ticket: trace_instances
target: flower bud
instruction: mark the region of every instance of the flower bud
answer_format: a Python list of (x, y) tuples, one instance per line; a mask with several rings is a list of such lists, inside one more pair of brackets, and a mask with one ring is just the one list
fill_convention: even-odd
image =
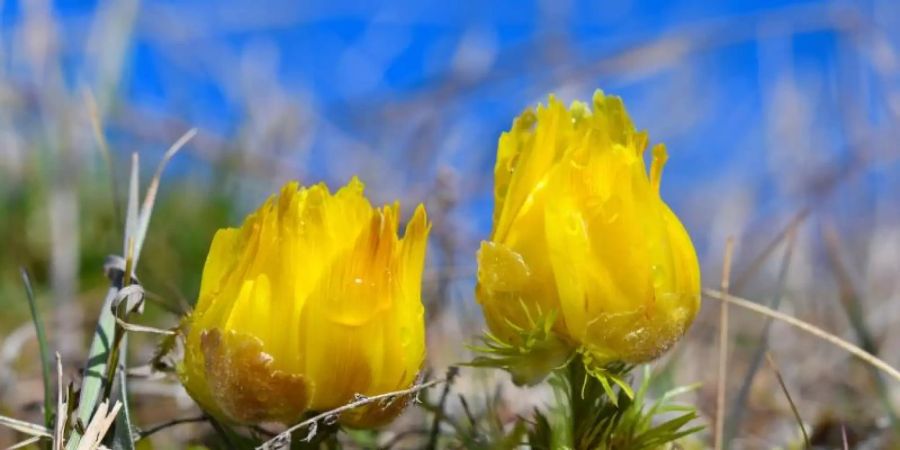
[[(700, 300), (700, 276), (697, 258), (691, 240), (677, 217), (661, 199), (659, 189), (666, 152), (662, 143), (653, 148), (649, 174), (642, 156), (649, 140), (646, 132), (636, 131), (620, 98), (595, 93), (592, 109), (578, 101), (568, 108), (551, 96), (548, 105), (524, 112), (500, 138), (495, 173), (495, 207), (491, 240), (483, 242), (479, 251), (476, 295), (493, 336), (510, 345), (544, 348), (523, 341), (523, 330), (533, 329), (538, 317), (553, 314), (552, 338), (561, 342), (568, 352), (556, 352), (558, 361), (545, 354), (521, 371), (528, 372), (549, 363), (562, 364), (576, 349), (592, 364), (648, 362), (662, 354), (682, 336), (698, 311)], [(534, 382), (547, 373), (543, 369), (526, 377)]]

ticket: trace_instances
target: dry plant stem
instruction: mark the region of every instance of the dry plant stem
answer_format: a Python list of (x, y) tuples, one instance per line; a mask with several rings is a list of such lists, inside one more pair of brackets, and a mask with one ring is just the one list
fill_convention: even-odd
[(159, 164), (146, 193), (140, 212), (135, 238), (134, 259), (134, 265), (137, 266), (149, 224), (163, 172), (168, 163), (198, 132), (197, 128), (192, 128), (185, 133), (174, 143), (167, 150)]
[[(719, 450), (722, 448), (722, 442), (724, 426), (725, 410), (725, 402), (728, 344), (728, 302), (720, 303), (720, 326), (717, 383), (716, 412), (714, 440), (714, 449)], [(721, 291), (727, 294), (729, 291), (731, 267), (734, 244), (734, 237), (729, 237), (726, 243), (723, 263), (721, 283)]]
[(256, 450), (272, 450), (282, 448), (280, 445), (289, 441), (292, 433), (301, 429), (312, 426), (320, 421), (332, 416), (336, 416), (346, 411), (377, 402), (415, 394), (421, 391), (442, 383), (447, 382), (449, 378), (443, 378), (416, 385), (408, 389), (392, 392), (364, 398), (326, 412), (321, 413), (311, 418), (294, 425), (271, 439), (256, 447)]
[(32, 444), (39, 442), (43, 438), (41, 437), (35, 436), (8, 447), (4, 450), (13, 450), (17, 449), (24, 448)]
[(64, 438), (66, 423), (68, 419), (68, 400), (65, 396), (63, 388), (63, 383), (62, 366), (60, 354), (57, 351), (56, 356), (57, 384), (57, 408), (56, 421), (54, 425), (53, 450), (63, 450), (64, 446), (63, 440)]
[[(735, 437), (739, 430), (743, 414), (746, 410), (745, 405), (754, 379), (760, 368), (769, 343), (769, 331), (771, 327), (772, 319), (767, 319), (760, 334), (759, 342), (755, 349), (748, 369), (735, 399), (734, 406), (728, 419), (724, 431), (723, 443), (726, 449), (731, 439)], [(773, 310), (777, 310), (781, 303), (794, 248), (796, 233), (796, 228), (789, 228), (786, 245), (779, 269), (774, 293), (770, 305)]]
[(814, 325), (746, 299), (723, 293), (714, 289), (705, 288), (702, 293), (708, 298), (718, 300), (750, 310), (790, 325), (824, 340), (848, 352), (900, 382), (900, 372), (882, 360), (851, 343)]
[(46, 427), (28, 422), (0, 415), (0, 426), (4, 426), (27, 435), (48, 438), (52, 438), (52, 433)]
[[(826, 220), (823, 231), (829, 262), (839, 287), (839, 296), (841, 305), (857, 337), (858, 342), (864, 350), (874, 355), (879, 355), (879, 350), (876, 341), (865, 320), (863, 312), (862, 298), (848, 266), (841, 257), (844, 253), (836, 227), (832, 222)], [(873, 369), (872, 374), (879, 396), (892, 427), (896, 430), (900, 424), (889, 390), (881, 373)]]
[(779, 244), (791, 234), (798, 227), (802, 224), (811, 211), (811, 208), (807, 207), (796, 213), (785, 227), (765, 247), (735, 279), (733, 285), (735, 290), (738, 291), (746, 284), (773, 252), (777, 249)]
[(209, 417), (205, 415), (175, 419), (149, 427), (145, 430), (141, 430), (135, 434), (134, 439), (136, 441), (146, 438), (157, 432), (177, 425), (184, 424), (202, 422), (208, 421)]
[(118, 401), (110, 408), (107, 401), (105, 400), (99, 404), (95, 413), (84, 432), (80, 440), (76, 450), (94, 450), (99, 448), (104, 437), (116, 418), (122, 406)]
[(801, 430), (804, 440), (806, 450), (807, 449), (811, 448), (811, 444), (810, 439), (798, 409), (785, 383), (782, 375), (770, 352), (766, 352), (765, 356), (770, 368), (772, 369), (780, 386), (788, 401), (793, 414)]
[(116, 180), (114, 166), (111, 152), (104, 134), (101, 120), (96, 101), (91, 91), (86, 89), (84, 92), (85, 101), (91, 123), (93, 134), (96, 140), (101, 154), (107, 167), (107, 171), (109, 178), (111, 191), (110, 192), (114, 215), (117, 225), (121, 228), (123, 224), (121, 222), (121, 207), (116, 195), (119, 191)]
[(168, 336), (176, 335), (177, 333), (172, 330), (161, 329), (153, 327), (131, 323), (127, 322), (117, 315), (116, 320), (117, 324), (124, 330), (128, 332), (133, 332), (153, 334)]
[(429, 437), (428, 445), (425, 447), (428, 449), (436, 449), (440, 429), (440, 425), (445, 415), (445, 408), (447, 399), (452, 385), (452, 381), (457, 372), (453, 371), (447, 375), (447, 381), (444, 385), (441, 396), (439, 401), (438, 408), (435, 412)]

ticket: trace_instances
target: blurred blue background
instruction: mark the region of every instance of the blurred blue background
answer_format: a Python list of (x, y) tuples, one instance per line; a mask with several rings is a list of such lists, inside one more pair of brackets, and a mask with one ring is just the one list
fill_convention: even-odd
[[(889, 50), (897, 39), (898, 7), (892, 2), (554, 2), (344, 2), (168, 1), (126, 2), (3, 2), (3, 71), (16, 95), (59, 89), (77, 98), (87, 88), (99, 98), (114, 149), (161, 151), (168, 139), (190, 125), (201, 129), (197, 147), (176, 161), (178, 169), (192, 176), (207, 173), (210, 160), (236, 148), (259, 181), (248, 196), (254, 203), (284, 179), (323, 180), (336, 185), (359, 173), (371, 186), (370, 194), (383, 201), (412, 193), (424, 200), (439, 169), (451, 169), (458, 178), (465, 232), (482, 237), (489, 229), (490, 185), (496, 139), (518, 113), (554, 94), (568, 100), (589, 98), (595, 88), (624, 97), (638, 127), (648, 129), (653, 140), (667, 143), (672, 154), (665, 178), (664, 194), (678, 211), (699, 211), (688, 216), (704, 250), (710, 215), (722, 205), (708, 194), (738, 189), (753, 203), (752, 215), (770, 216), (774, 209), (801, 205), (832, 176), (855, 164), (857, 139), (891, 123), (896, 109), (896, 60)], [(872, 193), (852, 203), (870, 209), (881, 189), (896, 190), (887, 175), (892, 169), (869, 170)], [(32, 54), (48, 46), (41, 62)], [(27, 27), (43, 19), (47, 29)], [(58, 81), (55, 74), (46, 65), (58, 64)]]

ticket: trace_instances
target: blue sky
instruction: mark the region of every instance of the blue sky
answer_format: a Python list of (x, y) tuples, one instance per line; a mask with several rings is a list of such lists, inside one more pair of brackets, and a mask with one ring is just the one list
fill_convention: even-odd
[[(464, 187), (460, 214), (471, 216), (472, 234), (483, 234), (490, 222), (490, 176), (497, 137), (520, 111), (554, 93), (567, 100), (588, 99), (596, 88), (623, 97), (638, 127), (648, 129), (652, 140), (667, 143), (671, 156), (664, 179), (664, 195), (677, 211), (684, 211), (690, 229), (707, 231), (710, 215), (732, 196), (750, 197), (753, 208), (749, 220), (765, 220), (803, 205), (817, 176), (839, 167), (850, 159), (845, 113), (851, 109), (876, 131), (889, 126), (885, 94), (898, 80), (878, 78), (856, 31), (848, 32), (842, 19), (860, 17), (866, 26), (881, 30), (889, 43), (896, 41), (897, 7), (886, 1), (847, 3), (766, 1), (486, 2), (267, 2), (227, 0), (223, 1), (161, 1), (137, 3), (126, 34), (109, 33), (103, 38), (126, 40), (117, 100), (138, 110), (143, 120), (191, 124), (260, 158), (273, 158), (280, 172), (257, 183), (256, 199), (286, 177), (339, 184), (355, 173), (368, 180), (373, 197), (384, 200), (407, 193), (424, 200), (431, 182), (442, 167), (454, 169)], [(100, 78), (90, 44), (99, 17), (119, 11), (107, 2), (51, 2), (52, 15), (58, 19), (66, 82), (72, 92)], [(852, 199), (850, 206), (875, 202), (885, 190), (894, 192), (893, 165), (868, 174), (862, 197)], [(16, 54), (16, 27), (25, 15), (21, 1), (3, 3), (3, 52)], [(8, 75), (25, 79), (33, 75), (13, 58), (4, 58)], [(202, 172), (203, 158), (187, 156), (178, 170)], [(259, 130), (280, 129), (274, 141)], [(122, 132), (120, 146), (129, 147), (130, 134)], [(418, 143), (427, 138), (427, 156)], [(418, 157), (423, 166), (408, 169)], [(119, 129), (108, 130), (115, 141)]]

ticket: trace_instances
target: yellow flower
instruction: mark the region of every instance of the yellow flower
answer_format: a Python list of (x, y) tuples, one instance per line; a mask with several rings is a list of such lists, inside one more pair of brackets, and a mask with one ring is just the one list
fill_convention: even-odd
[[(662, 169), (667, 157), (663, 144), (654, 147), (648, 175), (642, 156), (649, 139), (645, 131), (636, 131), (620, 98), (597, 92), (593, 100), (593, 113), (585, 103), (576, 102), (568, 109), (552, 96), (548, 105), (524, 112), (500, 138), (495, 173), (495, 207), (491, 237), (478, 251), (477, 295), (493, 337), (513, 347), (537, 347), (543, 353), (522, 367), (510, 369), (524, 382), (537, 382), (553, 365), (561, 365), (577, 349), (590, 364), (604, 365), (612, 362), (641, 363), (659, 356), (683, 335), (700, 306), (700, 274), (695, 251), (684, 227), (658, 194)], [(524, 333), (540, 325), (536, 318), (555, 314), (550, 343), (541, 347)]]
[[(375, 210), (363, 195), (363, 184), (356, 178), (332, 196), (323, 183), (306, 189), (291, 181), (246, 219), (242, 227), (219, 230), (215, 235), (205, 264), (199, 298), (194, 312), (186, 320), (185, 358), (178, 373), (189, 393), (209, 412), (222, 419), (238, 423), (256, 423), (264, 421), (296, 422), (307, 411), (326, 411), (351, 402), (357, 394), (368, 396), (408, 388), (415, 380), (425, 355), (424, 317), (421, 299), (421, 282), (429, 224), (423, 206), (417, 208), (401, 240), (397, 235), (400, 208), (397, 203)], [(378, 404), (342, 415), (341, 422), (353, 426), (382, 425), (402, 410), (405, 398), (388, 407)]]

